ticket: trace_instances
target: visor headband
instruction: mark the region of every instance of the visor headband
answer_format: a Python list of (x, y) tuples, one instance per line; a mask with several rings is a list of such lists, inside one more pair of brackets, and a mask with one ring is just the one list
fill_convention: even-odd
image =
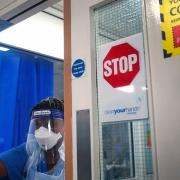
[(41, 118), (39, 119), (43, 118), (41, 119), (45, 118), (56, 119), (60, 119), (64, 120), (64, 112), (56, 109), (48, 109), (46, 110), (41, 110), (33, 111), (32, 113), (32, 117), (30, 118), (34, 119)]

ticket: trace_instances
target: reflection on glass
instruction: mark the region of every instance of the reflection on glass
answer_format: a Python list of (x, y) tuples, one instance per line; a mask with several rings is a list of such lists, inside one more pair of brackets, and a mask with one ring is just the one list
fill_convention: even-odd
[(103, 143), (103, 162), (104, 176), (104, 180), (120, 179), (125, 178), (133, 177), (134, 175), (134, 163), (133, 156), (132, 137), (132, 131), (131, 124), (126, 122), (115, 122), (113, 123), (104, 123), (102, 127)]
[(143, 86), (141, 87), (142, 91), (147, 91), (147, 87)]
[(148, 121), (145, 121), (144, 126), (145, 138), (146, 136), (145, 141), (146, 141), (145, 144), (145, 159), (146, 173), (147, 175), (152, 174), (153, 174), (152, 157), (152, 149), (151, 134), (150, 125)]
[(134, 93), (135, 89), (136, 88), (132, 85), (128, 85), (130, 86), (125, 86), (118, 88), (117, 89), (117, 90), (127, 93)]

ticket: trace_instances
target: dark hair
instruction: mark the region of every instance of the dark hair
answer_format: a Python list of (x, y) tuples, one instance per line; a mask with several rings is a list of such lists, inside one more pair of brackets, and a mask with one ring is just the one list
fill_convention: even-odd
[(57, 109), (63, 111), (64, 111), (64, 101), (62, 100), (60, 100), (54, 97), (49, 97), (45, 99), (44, 99), (37, 104), (32, 108), (31, 115), (33, 111), (40, 110), (53, 109)]

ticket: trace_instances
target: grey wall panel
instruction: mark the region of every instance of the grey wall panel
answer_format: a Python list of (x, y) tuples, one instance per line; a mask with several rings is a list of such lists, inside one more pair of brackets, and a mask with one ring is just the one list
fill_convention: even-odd
[(78, 180), (91, 180), (91, 152), (90, 133), (90, 115), (89, 110), (81, 110), (76, 112), (77, 134), (77, 166)]

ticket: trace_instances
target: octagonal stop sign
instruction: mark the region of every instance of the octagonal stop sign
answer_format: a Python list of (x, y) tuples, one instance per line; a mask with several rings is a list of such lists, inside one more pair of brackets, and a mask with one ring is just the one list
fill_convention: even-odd
[(103, 76), (106, 81), (113, 87), (115, 88), (125, 86), (130, 85), (133, 80), (136, 76), (140, 69), (139, 57), (139, 53), (138, 50), (137, 50), (128, 43), (125, 43), (117, 45), (111, 47), (111, 48), (107, 54), (103, 61)]

